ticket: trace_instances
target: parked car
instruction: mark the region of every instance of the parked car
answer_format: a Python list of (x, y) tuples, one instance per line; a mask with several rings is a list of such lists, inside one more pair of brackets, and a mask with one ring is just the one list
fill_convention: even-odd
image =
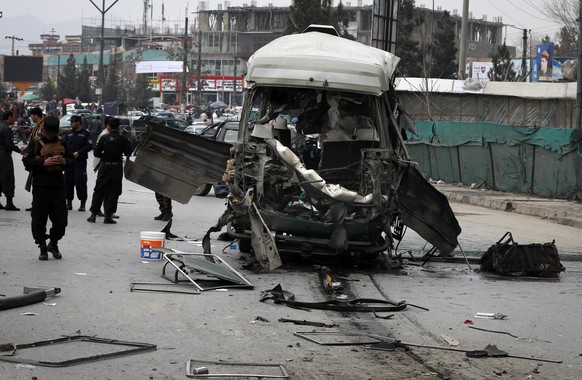
[(61, 117), (59, 123), (59, 133), (61, 136), (65, 136), (71, 128), (70, 121), (70, 119), (73, 114), (72, 113)]

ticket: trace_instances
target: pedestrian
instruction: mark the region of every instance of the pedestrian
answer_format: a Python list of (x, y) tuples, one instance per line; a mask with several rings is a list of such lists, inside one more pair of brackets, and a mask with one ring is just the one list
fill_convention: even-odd
[(117, 205), (118, 199), (122, 192), (123, 166), (123, 155), (129, 158), (132, 152), (131, 146), (128, 139), (120, 134), (119, 129), (120, 122), (118, 118), (110, 117), (107, 127), (109, 133), (100, 138), (94, 150), (94, 156), (100, 158), (99, 167), (90, 210), (92, 215), (86, 220), (94, 224), (96, 216), (100, 209), (101, 204), (103, 203), (105, 216), (104, 221), (105, 224), (115, 224), (116, 222), (112, 217), (117, 210)]
[[(64, 176), (63, 172), (67, 166), (72, 165), (74, 160), (71, 152), (65, 141), (59, 135), (59, 119), (49, 115), (44, 121), (44, 134), (36, 137), (23, 160), (26, 170), (31, 171), (33, 176), (32, 185), (33, 203), (31, 215), (32, 219), (31, 225), (33, 238), (40, 249), (39, 260), (48, 260), (48, 252), (51, 252), (55, 259), (61, 259), (62, 255), (57, 244), (64, 236), (68, 221), (65, 193)], [(52, 223), (48, 236), (49, 240), (48, 246), (46, 241), (47, 237), (46, 232), (48, 218)]]
[(171, 198), (165, 196), (160, 193), (155, 192), (155, 196), (159, 206), (160, 214), (153, 219), (156, 220), (168, 221), (173, 218), (172, 207), (172, 202)]
[(100, 116), (95, 116), (90, 123), (89, 131), (90, 131), (92, 137), (93, 145), (95, 146), (97, 142), (100, 133), (101, 133), (102, 129), (102, 125), (101, 118)]
[(7, 211), (21, 211), (13, 204), (13, 199), (15, 191), (15, 181), (13, 160), (11, 154), (15, 152), (21, 153), (21, 149), (16, 146), (13, 141), (13, 137), (12, 126), (14, 122), (13, 111), (4, 111), (1, 116), (0, 125), (0, 189), (6, 197), (6, 206), (0, 205), (0, 209), (3, 209)]
[[(29, 142), (34, 142), (37, 137), (42, 137), (43, 133), (44, 116), (41, 108), (35, 107), (30, 110), (30, 117), (34, 124), (34, 126), (31, 132)], [(25, 186), (26, 191), (30, 192), (32, 187), (32, 172), (29, 172)], [(28, 149), (28, 145), (21, 148), (23, 154), (26, 154)], [(24, 210), (28, 211), (32, 211), (32, 206)]]
[(70, 119), (71, 128), (65, 137), (65, 141), (72, 153), (75, 162), (65, 170), (65, 191), (67, 202), (67, 210), (72, 210), (72, 204), (76, 188), (77, 197), (80, 203), (79, 211), (85, 211), (87, 196), (87, 165), (88, 153), (93, 147), (92, 138), (90, 132), (81, 126), (82, 118), (78, 115), (73, 115)]

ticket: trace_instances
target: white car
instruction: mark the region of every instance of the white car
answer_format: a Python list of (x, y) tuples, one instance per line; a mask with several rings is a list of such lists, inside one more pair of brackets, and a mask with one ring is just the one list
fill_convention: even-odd
[(140, 118), (141, 117), (146, 115), (144, 112), (140, 111), (128, 111), (127, 116), (130, 120), (136, 120)]

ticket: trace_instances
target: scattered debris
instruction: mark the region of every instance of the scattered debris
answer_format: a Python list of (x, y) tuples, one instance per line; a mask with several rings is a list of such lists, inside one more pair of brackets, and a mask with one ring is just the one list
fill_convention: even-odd
[(474, 315), (474, 318), (481, 319), (504, 319), (508, 316), (500, 313), (487, 313), (479, 312)]
[[(157, 249), (164, 253), (165, 263), (162, 270), (162, 277), (166, 278), (174, 283), (189, 282), (201, 291), (214, 290), (225, 288), (241, 288), (252, 289), (253, 285), (245, 278), (224, 261), (217, 256), (211, 254), (191, 253), (180, 252), (165, 248), (159, 247)], [(194, 279), (191, 275), (201, 273), (207, 276), (211, 276), (215, 279)], [(175, 271), (173, 276), (166, 275), (167, 266), (173, 267)], [(183, 276), (185, 280), (178, 277)]]
[(346, 301), (338, 300), (331, 300), (319, 302), (305, 302), (295, 301), (293, 293), (284, 292), (280, 284), (271, 290), (262, 292), (260, 302), (264, 302), (267, 300), (272, 300), (276, 303), (283, 303), (291, 307), (296, 307), (309, 309), (328, 310), (342, 311), (361, 312), (387, 312), (400, 311), (405, 309), (407, 305), (406, 301), (401, 301), (397, 303), (385, 300), (366, 298), (360, 298)]
[(5, 310), (24, 306), (44, 301), (48, 297), (53, 297), (57, 294), (61, 292), (61, 289), (56, 287), (47, 288), (33, 287), (24, 287), (23, 292), (25, 294), (11, 297), (0, 298), (0, 310)]
[(131, 282), (130, 285), (130, 291), (159, 292), (165, 293), (184, 294), (199, 294), (201, 293), (198, 289), (191, 286), (182, 286), (181, 284), (169, 283), (161, 283), (139, 282)]
[(456, 346), (460, 345), (460, 342), (457, 340), (446, 335), (441, 335), (441, 338), (446, 341), (449, 346)]
[(257, 321), (266, 322), (271, 322), (268, 319), (260, 316), (258, 316), (254, 319)]
[(337, 324), (329, 324), (321, 322), (317, 322), (304, 320), (297, 320), (291, 319), (281, 318), (280, 317), (279, 322), (288, 322), (293, 323), (296, 325), (305, 325), (319, 327), (327, 327), (332, 328), (330, 327), (340, 326)]
[(116, 346), (129, 347), (130, 349), (102, 354), (65, 360), (57, 362), (53, 362), (21, 358), (16, 355), (10, 356), (0, 356), (0, 361), (19, 363), (42, 366), (53, 367), (63, 367), (112, 358), (114, 357), (125, 356), (150, 351), (156, 350), (157, 346), (152, 344), (131, 342), (121, 341), (88, 336), (74, 336), (69, 337), (26, 344), (20, 344), (16, 345), (16, 352), (29, 348), (36, 348), (46, 346), (50, 346), (50, 350), (55, 349), (53, 345), (75, 342), (80, 342), (93, 343), (101, 345), (106, 344)]
[(467, 326), (470, 328), (477, 330), (488, 332), (503, 334), (505, 334), (515, 338), (520, 339), (519, 337), (512, 334), (508, 332), (499, 331), (486, 329), (476, 327), (472, 326)]
[(506, 232), (500, 240), (489, 248), (485, 254), (480, 258), (480, 270), (486, 271), (508, 276), (529, 276), (549, 278), (558, 278), (560, 273), (566, 269), (561, 265), (555, 242), (540, 244), (538, 243), (525, 245), (521, 245), (515, 242), (510, 232)]
[[(315, 331), (303, 332), (293, 332), (294, 335), (322, 346), (338, 346), (361, 345), (368, 345), (386, 341), (391, 339), (362, 333), (352, 333), (337, 331), (321, 331), (313, 330)], [(322, 338), (325, 340), (318, 340), (313, 336)]]
[[(186, 376), (190, 378), (257, 378), (261, 379), (266, 378), (273, 378), (288, 379), (289, 375), (286, 367), (282, 364), (270, 364), (254, 363), (238, 362), (216, 361), (209, 361), (203, 360), (191, 359), (186, 362)], [(234, 368), (242, 371), (238, 373), (232, 373), (219, 371), (223, 368), (228, 369)], [(242, 372), (243, 368), (251, 368), (254, 370), (260, 370), (267, 372), (265, 373)]]

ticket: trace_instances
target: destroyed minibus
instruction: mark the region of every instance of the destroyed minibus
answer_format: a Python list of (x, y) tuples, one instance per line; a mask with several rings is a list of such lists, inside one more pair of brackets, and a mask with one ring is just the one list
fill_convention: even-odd
[(126, 166), (126, 178), (186, 204), (199, 184), (219, 179), (223, 173), (227, 159), (232, 158), (227, 207), (217, 224), (210, 229), (206, 237), (205, 251), (209, 251), (208, 235), (226, 226), (229, 234), (238, 240), (241, 252), (252, 252), (263, 270), (271, 270), (280, 265), (282, 254), (370, 257), (392, 253), (406, 226), (414, 230), (445, 256), (454, 250), (461, 230), (446, 198), (424, 179), (416, 163), (411, 161), (404, 143), (400, 121), (402, 114), (393, 87), (393, 77), (399, 58), (387, 52), (339, 37), (332, 27), (312, 26), (303, 33), (280, 37), (257, 51), (247, 62), (246, 89), (237, 142), (231, 150), (229, 145), (192, 135), (184, 136), (156, 125), (151, 126), (137, 152), (135, 161)]

